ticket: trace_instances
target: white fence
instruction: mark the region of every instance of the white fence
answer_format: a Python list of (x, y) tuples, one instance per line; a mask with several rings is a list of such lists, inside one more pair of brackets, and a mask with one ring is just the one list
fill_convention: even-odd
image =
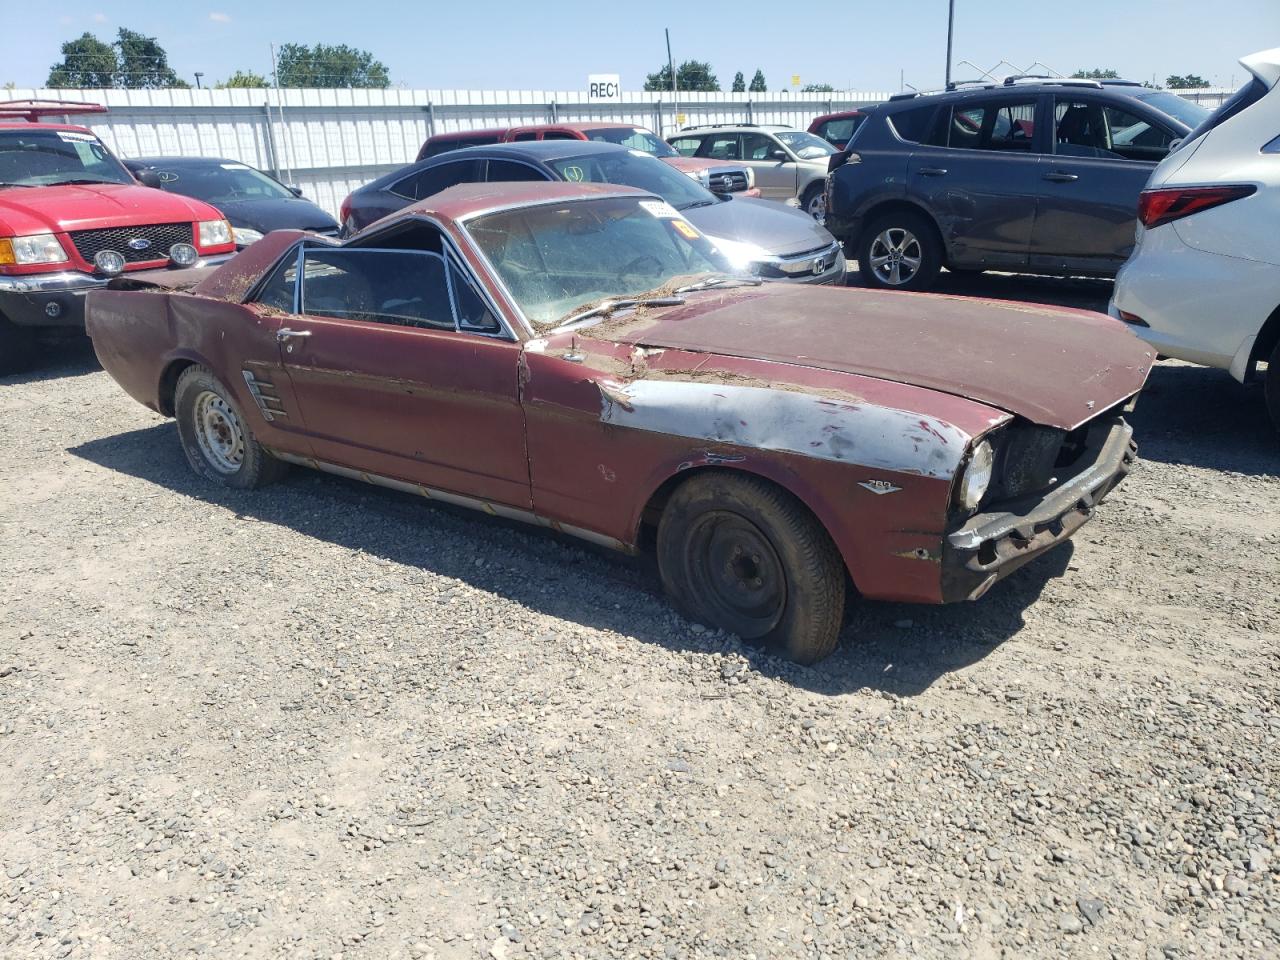
[(62, 99), (106, 104), (110, 112), (69, 118), (92, 128), (119, 156), (211, 156), (241, 161), (276, 174), (280, 179), (302, 186), (306, 196), (336, 216), (341, 200), (356, 187), (414, 160), (423, 141), (433, 133), (550, 122), (612, 121), (649, 127), (667, 136), (685, 125), (722, 122), (776, 123), (805, 128), (815, 115), (886, 100), (891, 93), (850, 91), (830, 93), (683, 93), (674, 99), (670, 93), (624, 92), (622, 103), (588, 103), (585, 93), (553, 91), (496, 91), (317, 89), (121, 90), (19, 90), (6, 91), (6, 99)]

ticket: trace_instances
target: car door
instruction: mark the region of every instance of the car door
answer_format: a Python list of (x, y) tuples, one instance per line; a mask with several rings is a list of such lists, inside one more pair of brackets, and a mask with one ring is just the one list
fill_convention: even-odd
[(1031, 265), (1047, 269), (1113, 274), (1132, 252), (1135, 241), (1137, 198), (1158, 162), (1166, 155), (1178, 134), (1155, 114), (1138, 105), (1120, 105), (1104, 97), (1084, 92), (1054, 95), (1051, 154), (1045, 157), (1030, 255)]
[(1036, 133), (1038, 112), (1048, 109), (1036, 95), (1010, 93), (974, 99), (970, 97), (940, 108), (926, 142), (917, 145), (907, 164), (907, 197), (920, 200), (935, 218), (947, 247), (948, 261), (960, 266), (1021, 267), (1027, 263), (1039, 185), (1041, 155)]
[(443, 245), (438, 251), (304, 246), (300, 249), (296, 305), (278, 332), (281, 361), (289, 377), (316, 458), (358, 471), (528, 509), (531, 499), (518, 380), (520, 345), (498, 319), (469, 275)]
[(764, 198), (783, 201), (797, 196), (799, 165), (794, 156), (779, 142), (764, 133), (742, 133), (741, 138), (741, 162), (754, 171), (756, 185)]

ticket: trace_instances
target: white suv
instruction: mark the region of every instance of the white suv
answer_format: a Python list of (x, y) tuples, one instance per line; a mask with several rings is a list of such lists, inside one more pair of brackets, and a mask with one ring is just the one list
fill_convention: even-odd
[(1267, 404), (1274, 423), (1280, 429), (1280, 138), (1280, 47), (1241, 59), (1252, 79), (1155, 168), (1139, 200), (1137, 247), (1118, 275), (1109, 313), (1126, 322), (1161, 354), (1227, 370), (1242, 383), (1264, 375)]

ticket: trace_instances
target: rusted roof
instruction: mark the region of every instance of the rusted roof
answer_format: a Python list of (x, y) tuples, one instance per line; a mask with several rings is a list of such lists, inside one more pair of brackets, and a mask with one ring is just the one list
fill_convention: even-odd
[(634, 188), (610, 184), (579, 184), (555, 181), (508, 183), (470, 183), (457, 185), (402, 209), (394, 215), (378, 222), (381, 228), (398, 219), (416, 214), (429, 214), (456, 221), (483, 211), (497, 208), (562, 200), (589, 199), (594, 197), (628, 195), (646, 197), (654, 194)]

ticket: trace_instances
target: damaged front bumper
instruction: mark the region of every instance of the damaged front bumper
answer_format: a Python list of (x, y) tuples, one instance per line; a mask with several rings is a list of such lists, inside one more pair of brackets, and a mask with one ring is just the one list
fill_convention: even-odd
[(1096, 422), (1091, 428), (1074, 474), (1061, 478), (1045, 491), (994, 505), (974, 515), (944, 539), (942, 570), (942, 599), (946, 602), (977, 599), (987, 592), (995, 583), (1036, 557), (1069, 539), (1093, 515), (1096, 505), (1127, 475), (1136, 457), (1136, 445), (1132, 439), (1132, 428), (1119, 416)]

